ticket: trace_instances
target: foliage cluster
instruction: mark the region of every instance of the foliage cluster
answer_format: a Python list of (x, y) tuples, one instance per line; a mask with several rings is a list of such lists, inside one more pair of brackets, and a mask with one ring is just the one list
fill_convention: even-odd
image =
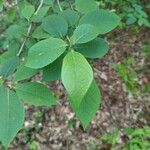
[[(146, 127), (142, 128), (128, 128), (124, 129), (124, 137), (126, 137), (128, 139), (126, 143), (126, 144), (123, 145), (121, 149), (124, 150), (146, 150), (150, 149), (150, 144), (149, 140), (150, 136), (150, 129), (149, 127)], [(116, 150), (117, 148), (117, 143), (119, 138), (121, 138), (121, 135), (119, 129), (115, 129), (113, 133), (111, 134), (106, 134), (101, 137), (101, 141), (102, 140), (107, 143), (112, 145), (112, 149)]]
[(104, 1), (100, 1), (100, 6), (104, 7), (105, 8), (117, 11), (120, 15), (121, 19), (122, 17), (122, 22), (126, 24), (127, 25), (138, 24), (140, 26), (150, 27), (150, 20), (148, 14), (150, 7), (150, 2), (145, 2), (145, 3), (139, 0), (108, 0), (102, 0)]
[[(12, 140), (20, 129), (21, 129), (24, 121), (25, 113), (23, 103), (39, 106), (46, 106), (50, 107), (58, 104), (58, 100), (56, 99), (55, 95), (46, 85), (47, 81), (61, 80), (67, 92), (69, 102), (73, 110), (81, 122), (84, 129), (86, 129), (89, 123), (94, 116), (100, 105), (101, 99), (100, 91), (94, 79), (92, 67), (88, 62), (86, 58), (102, 58), (108, 51), (108, 43), (103, 39), (104, 35), (117, 27), (120, 22), (120, 18), (114, 13), (108, 10), (100, 9), (94, 0), (78, 0), (72, 1), (64, 0), (66, 1), (42, 0), (17, 0), (18, 3), (9, 8), (5, 8), (2, 1), (0, 2), (0, 6), (2, 14), (1, 19), (1, 34), (0, 45), (1, 49), (0, 62), (0, 104), (0, 140), (6, 149)], [(40, 72), (44, 73), (40, 81), (33, 82), (31, 78)]]
[(135, 71), (133, 67), (134, 60), (133, 58), (129, 58), (127, 59), (126, 59), (121, 63), (114, 65), (114, 67), (118, 73), (120, 77), (123, 81), (124, 82), (127, 89), (129, 91), (133, 94), (136, 95), (139, 93), (138, 86), (138, 75), (136, 71)]
[[(145, 95), (149, 94), (150, 90), (150, 84), (147, 78), (150, 76), (146, 74), (149, 73), (149, 69), (148, 68), (146, 69), (147, 65), (141, 66), (140, 70), (138, 67), (138, 69), (134, 67), (134, 65), (135, 61), (133, 57), (131, 57), (126, 59), (125, 59), (120, 63), (114, 65), (114, 68), (117, 72), (120, 78), (121, 78), (125, 85), (126, 90), (130, 93), (134, 95), (134, 96)], [(142, 86), (140, 82), (141, 79), (140, 78), (141, 74), (144, 74), (145, 76), (145, 80), (147, 81), (143, 81)], [(145, 47), (145, 51), (148, 51), (146, 50), (147, 48)], [(145, 70), (145, 68), (147, 72), (143, 71)]]

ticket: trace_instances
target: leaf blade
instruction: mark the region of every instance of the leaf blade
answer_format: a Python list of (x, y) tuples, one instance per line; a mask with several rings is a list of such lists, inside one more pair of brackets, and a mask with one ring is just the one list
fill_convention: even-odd
[(75, 0), (75, 5), (77, 10), (82, 13), (84, 14), (90, 12), (91, 11), (98, 10), (98, 6), (95, 1), (96, 0)]
[(80, 20), (79, 24), (81, 25), (82, 24), (90, 24), (96, 27), (99, 32), (99, 34), (104, 34), (109, 32), (114, 29), (119, 25), (120, 21), (120, 17), (118, 16), (114, 13), (107, 10), (105, 10), (101, 9), (96, 11), (90, 12), (82, 17)]
[(80, 17), (78, 13), (76, 11), (68, 9), (69, 10), (65, 10), (59, 14), (68, 22), (68, 25), (72, 27), (76, 25), (77, 25), (78, 22)]
[(78, 52), (70, 51), (65, 57), (63, 61), (61, 77), (62, 77), (62, 81), (72, 101), (74, 101), (78, 108), (83, 98), (91, 84), (93, 80), (93, 72), (91, 67), (84, 57), (79, 53)]
[(62, 56), (60, 57), (51, 64), (43, 68), (43, 81), (51, 81), (60, 80), (61, 78), (61, 72), (63, 57)]
[(31, 17), (31, 21), (36, 22), (42, 22), (42, 21), (44, 17), (47, 13), (50, 7), (48, 6), (44, 6), (37, 12), (39, 13), (35, 14)]
[(73, 44), (77, 43), (76, 44), (86, 43), (92, 40), (98, 36), (98, 33), (96, 29), (93, 25), (87, 24), (83, 24), (79, 26), (75, 29), (75, 30), (73, 34), (72, 39)]
[(56, 105), (56, 100), (53, 95), (51, 91), (45, 86), (42, 84), (34, 82), (32, 82), (28, 83), (18, 84), (16, 87), (16, 91), (19, 98), (28, 103), (36, 106), (49, 106), (49, 107), (53, 105)]
[(62, 40), (61, 39), (53, 38), (48, 38), (50, 39), (43, 40), (37, 43), (29, 49), (29, 51), (26, 65), (25, 66), (27, 67), (36, 69), (41, 68), (51, 63), (56, 60), (59, 56), (65, 52), (67, 44)]
[(65, 19), (61, 16), (59, 15), (57, 15), (53, 14), (55, 15), (51, 15), (44, 18), (42, 22), (42, 28), (51, 35), (55, 37), (61, 37), (66, 35), (68, 31), (68, 25)]
[(34, 13), (35, 11), (35, 7), (33, 5), (29, 4), (27, 6), (26, 4), (24, 8), (21, 12), (24, 18), (26, 18), (28, 21)]
[[(22, 102), (21, 102), (13, 91), (6, 90), (5, 88), (1, 86), (0, 89), (0, 93), (1, 97), (0, 102), (1, 102), (0, 109), (0, 128), (0, 141), (2, 141), (2, 144), (7, 148), (17, 133), (22, 127), (23, 126), (24, 118), (25, 114), (24, 109)], [(17, 110), (16, 108), (17, 105)]]
[(108, 52), (109, 48), (108, 43), (104, 40), (100, 38), (98, 38), (94, 39), (94, 40), (87, 43), (76, 45), (75, 49), (78, 53), (79, 52), (85, 56), (85, 57), (94, 59), (97, 58), (101, 58)]
[(5, 78), (6, 78), (10, 75), (16, 70), (18, 65), (19, 65), (19, 58), (15, 56), (9, 59), (5, 62), (1, 64), (0, 65), (0, 75), (4, 77)]
[(30, 78), (35, 75), (38, 71), (38, 70), (30, 68), (27, 67), (23, 65), (24, 66), (20, 66), (15, 73), (14, 80), (14, 81), (18, 81), (16, 82)]
[(84, 129), (86, 129), (88, 125), (92, 119), (95, 115), (97, 111), (99, 108), (101, 101), (101, 96), (99, 88), (94, 80), (91, 85), (83, 99), (80, 105), (80, 107), (76, 107), (76, 105), (72, 102), (74, 101), (69, 100), (72, 108), (76, 114), (77, 116), (80, 120)]

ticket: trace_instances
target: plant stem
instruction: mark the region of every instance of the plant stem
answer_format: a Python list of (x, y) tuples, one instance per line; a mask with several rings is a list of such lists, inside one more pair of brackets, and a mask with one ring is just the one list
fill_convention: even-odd
[(70, 39), (68, 35), (66, 37), (70, 44)]
[[(57, 0), (57, 3), (59, 8), (62, 13), (63, 11), (63, 10), (60, 4), (60, 2), (61, 1)], [(70, 44), (70, 39), (68, 35), (66, 37)]]
[(43, 4), (43, 1), (45, 0), (41, 0), (40, 4), (37, 9), (35, 13), (33, 14), (36, 15), (37, 15), (37, 14), (41, 8)]
[[(30, 34), (32, 27), (32, 22), (31, 22), (28, 28), (27, 35), (22, 44), (17, 54), (18, 58), (22, 52), (26, 42)], [(37, 14), (41, 8), (43, 4), (43, 1), (45, 0), (41, 0), (39, 5), (37, 9), (33, 15), (37, 15)]]
[(17, 56), (21, 56), (20, 55), (22, 52), (26, 42), (30, 33), (32, 27), (32, 23), (31, 23), (28, 28), (28, 30), (27, 35), (22, 44), (20, 48), (18, 54), (17, 52)]
[(60, 2), (61, 1), (57, 0), (57, 3), (60, 10), (62, 13), (63, 10), (60, 4)]
[(73, 7), (70, 1), (69, 4), (72, 11), (73, 9)]

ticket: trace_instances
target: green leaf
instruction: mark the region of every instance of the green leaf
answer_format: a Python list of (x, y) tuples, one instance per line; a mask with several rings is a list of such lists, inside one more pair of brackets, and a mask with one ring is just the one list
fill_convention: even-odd
[(19, 84), (17, 85), (16, 90), (18, 97), (24, 101), (32, 105), (41, 106), (49, 106), (56, 105), (56, 100), (52, 93), (47, 87), (42, 84), (33, 82), (29, 83), (27, 83)]
[(90, 58), (101, 58), (107, 53), (109, 48), (108, 44), (105, 40), (100, 38), (98, 38), (94, 39), (94, 40), (87, 43), (76, 45), (75, 50), (79, 52), (85, 56), (85, 57)]
[(9, 52), (14, 54), (14, 56), (16, 56), (20, 47), (20, 43), (16, 42), (15, 40), (11, 40), (9, 43), (8, 50)]
[(91, 67), (87, 61), (81, 54), (77, 52), (71, 51), (65, 57), (63, 61), (61, 77), (62, 77), (62, 81), (70, 97), (70, 100), (78, 107), (79, 107), (81, 103), (83, 98), (88, 90), (93, 80), (93, 72)]
[(0, 140), (5, 147), (6, 148), (8, 147), (10, 143), (13, 139), (19, 130), (22, 128), (24, 120), (25, 113), (24, 112), (24, 107), (22, 103), (18, 98), (14, 92), (4, 88), (4, 87), (1, 86), (0, 89), (0, 123)]
[(150, 23), (147, 19), (143, 18), (139, 18), (138, 23), (139, 26), (146, 25), (144, 26), (150, 27)]
[[(29, 49), (38, 42), (37, 41), (37, 40), (33, 38), (32, 39), (31, 37), (27, 39), (25, 45), (26, 48)], [(27, 55), (28, 51), (24, 51), (24, 55), (26, 53)]]
[(108, 134), (104, 134), (101, 138), (101, 139), (109, 144), (112, 144), (110, 145), (115, 146), (116, 143), (120, 135), (119, 131), (120, 130), (116, 128), (113, 132), (114, 133)]
[(137, 20), (138, 19), (133, 16), (132, 16), (128, 18), (126, 22), (128, 26), (129, 25), (130, 25), (136, 22)]
[(68, 22), (69, 27), (70, 26), (74, 26), (77, 25), (78, 22), (80, 17), (78, 13), (76, 11), (68, 9), (69, 10), (65, 10), (59, 14)]
[(47, 66), (43, 68), (43, 81), (52, 81), (61, 79), (61, 71), (62, 65), (63, 57), (61, 57), (59, 58), (52, 63)]
[(51, 63), (57, 59), (66, 49), (67, 44), (62, 40), (61, 39), (53, 38), (48, 38), (50, 39), (43, 40), (39, 42), (30, 48), (29, 50), (26, 66), (30, 68), (35, 68), (35, 69), (44, 67), (45, 66)]
[(24, 27), (17, 25), (11, 25), (6, 31), (6, 36), (10, 39), (20, 39), (25, 35), (27, 31)]
[(33, 38), (40, 39), (44, 39), (52, 37), (49, 35), (51, 34), (46, 33), (42, 28), (40, 25), (39, 27), (37, 27), (34, 31), (32, 35)]
[(18, 45), (14, 43), (13, 45), (9, 45), (8, 51), (7, 51), (0, 55), (0, 65), (6, 62), (16, 56), (17, 54)]
[(90, 12), (82, 17), (79, 24), (89, 24), (93, 25), (98, 29), (98, 33), (100, 34), (104, 34), (109, 32), (118, 26), (120, 22), (120, 20), (119, 16), (118, 16), (114, 13), (107, 10), (105, 10), (101, 9), (96, 11)]
[(3, 0), (0, 0), (0, 12), (4, 11), (3, 10), (3, 2), (4, 4)]
[(39, 10), (37, 14), (35, 14), (31, 17), (31, 21), (36, 22), (42, 22), (42, 21), (44, 17), (47, 13), (50, 7), (49, 6), (45, 6), (43, 7)]
[(16, 7), (12, 7), (8, 10), (6, 18), (8, 22), (13, 22), (16, 17)]
[(34, 13), (35, 11), (35, 9), (33, 5), (28, 4), (26, 5), (25, 6), (21, 13), (22, 13), (23, 17), (27, 19), (28, 21)]
[(13, 57), (5, 62), (1, 64), (0, 65), (0, 76), (4, 76), (2, 77), (6, 78), (10, 75), (16, 70), (18, 65), (19, 65), (19, 58), (15, 56), (16, 57)]
[(68, 30), (68, 25), (65, 19), (59, 15), (54, 15), (56, 14), (48, 16), (47, 17), (43, 19), (42, 26), (44, 30), (50, 34), (55, 37), (61, 37), (66, 35)]
[(73, 44), (76, 44), (74, 43), (78, 44), (82, 43), (86, 43), (94, 39), (98, 36), (98, 32), (96, 28), (92, 25), (88, 24), (83, 24), (79, 26), (75, 29), (75, 30), (71, 39)]
[(19, 66), (16, 72), (14, 77), (14, 81), (19, 81), (24, 80), (30, 78), (36, 74), (37, 74), (38, 70), (26, 67), (25, 65), (24, 67), (24, 63), (23, 65)]
[(96, 0), (75, 0), (75, 4), (76, 8), (79, 12), (84, 13), (82, 14), (86, 13), (96, 10), (98, 10), (98, 6), (95, 1)]
[(92, 120), (96, 113), (99, 108), (101, 101), (101, 95), (99, 89), (99, 88), (94, 80), (91, 85), (83, 99), (80, 105), (80, 107), (77, 107), (75, 103), (74, 105), (74, 102), (70, 100), (71, 107), (72, 107), (74, 112), (75, 112), (77, 116), (80, 120), (84, 129), (86, 129), (90, 121)]

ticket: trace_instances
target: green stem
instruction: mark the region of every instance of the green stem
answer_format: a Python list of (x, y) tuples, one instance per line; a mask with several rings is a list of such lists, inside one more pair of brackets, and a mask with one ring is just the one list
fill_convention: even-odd
[(57, 3), (60, 10), (62, 13), (63, 10), (60, 4), (60, 2), (61, 1), (57, 0)]
[(18, 58), (22, 52), (26, 42), (30, 33), (32, 27), (32, 23), (31, 23), (28, 28), (28, 30), (27, 35), (22, 44), (17, 54)]
[[(32, 27), (32, 22), (31, 22), (28, 28), (27, 35), (22, 44), (17, 54), (18, 58), (22, 52), (26, 42), (30, 34)], [(44, 0), (41, 0), (39, 5), (37, 9), (33, 15), (37, 15), (37, 14), (41, 8), (43, 4)]]
[(44, 0), (41, 0), (40, 4), (37, 9), (35, 13), (34, 14), (34, 15), (38, 15), (37, 14), (41, 8), (43, 4)]
[[(62, 8), (59, 0), (57, 0), (57, 3), (59, 8), (62, 13), (63, 11), (63, 9)], [(67, 35), (66, 37), (69, 43), (71, 42), (69, 36)], [(69, 47), (71, 48), (71, 44)]]

